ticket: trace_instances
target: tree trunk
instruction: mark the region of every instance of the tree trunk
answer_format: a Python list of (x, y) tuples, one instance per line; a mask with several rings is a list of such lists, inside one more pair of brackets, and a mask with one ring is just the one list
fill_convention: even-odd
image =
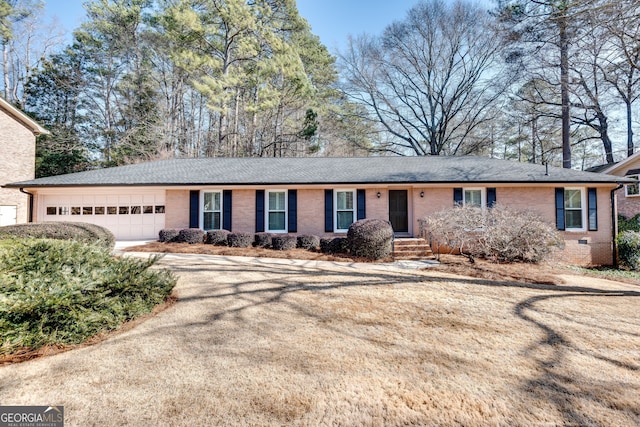
[(567, 22), (566, 9), (559, 10), (559, 18), (558, 22), (560, 39), (561, 97), (562, 111), (562, 140), (563, 162), (563, 168), (571, 168), (570, 122), (569, 89), (569, 38), (567, 32)]
[(627, 156), (629, 157), (633, 155), (634, 153), (633, 130), (632, 127), (632, 110), (631, 99), (630, 97), (626, 99), (627, 125)]

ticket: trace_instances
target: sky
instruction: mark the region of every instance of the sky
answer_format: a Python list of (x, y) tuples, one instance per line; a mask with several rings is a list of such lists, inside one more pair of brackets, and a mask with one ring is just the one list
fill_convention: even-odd
[[(310, 23), (313, 33), (319, 36), (323, 44), (332, 52), (337, 48), (345, 47), (348, 35), (359, 35), (363, 33), (374, 34), (380, 34), (386, 26), (405, 17), (407, 12), (419, 0), (296, 0), (300, 15)], [(59, 21), (70, 33), (79, 26), (85, 16), (83, 6), (84, 0), (45, 0), (46, 13), (50, 17), (56, 16)]]

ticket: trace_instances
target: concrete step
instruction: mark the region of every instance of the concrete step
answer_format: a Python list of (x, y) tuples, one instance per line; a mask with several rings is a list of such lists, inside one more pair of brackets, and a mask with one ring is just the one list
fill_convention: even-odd
[(419, 238), (402, 238), (394, 240), (394, 248), (393, 255), (394, 259), (410, 260), (431, 259), (435, 258), (431, 249), (426, 240)]

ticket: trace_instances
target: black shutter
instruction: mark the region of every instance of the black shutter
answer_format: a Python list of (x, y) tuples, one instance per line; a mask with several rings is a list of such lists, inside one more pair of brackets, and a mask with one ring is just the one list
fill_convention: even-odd
[(256, 190), (256, 219), (255, 228), (256, 232), (264, 232), (265, 228), (265, 190)]
[(366, 191), (363, 189), (358, 189), (357, 192), (357, 220), (365, 219), (366, 217)]
[(225, 230), (232, 231), (232, 190), (223, 190), (223, 215), (222, 228)]
[(327, 189), (325, 192), (325, 232), (334, 232), (333, 219), (333, 190)]
[(297, 190), (288, 190), (288, 232), (293, 233), (297, 233)]
[(453, 191), (454, 206), (462, 206), (463, 204), (463, 189), (461, 188), (454, 188)]
[(488, 208), (493, 208), (495, 205), (497, 200), (496, 197), (496, 188), (487, 188), (486, 191), (486, 204)]
[(588, 188), (588, 200), (587, 198), (588, 204), (588, 227), (589, 231), (598, 231), (597, 210), (597, 195), (596, 188)]
[(199, 212), (200, 196), (198, 190), (190, 190), (190, 205), (189, 228), (199, 228)]
[(564, 188), (556, 188), (555, 191), (556, 218), (556, 226), (558, 230), (565, 230), (565, 209), (564, 192)]

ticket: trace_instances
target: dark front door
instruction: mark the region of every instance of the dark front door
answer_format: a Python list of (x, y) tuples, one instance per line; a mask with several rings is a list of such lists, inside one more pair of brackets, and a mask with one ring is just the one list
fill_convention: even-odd
[(408, 233), (408, 201), (407, 190), (389, 190), (389, 218), (392, 226), (395, 233)]

